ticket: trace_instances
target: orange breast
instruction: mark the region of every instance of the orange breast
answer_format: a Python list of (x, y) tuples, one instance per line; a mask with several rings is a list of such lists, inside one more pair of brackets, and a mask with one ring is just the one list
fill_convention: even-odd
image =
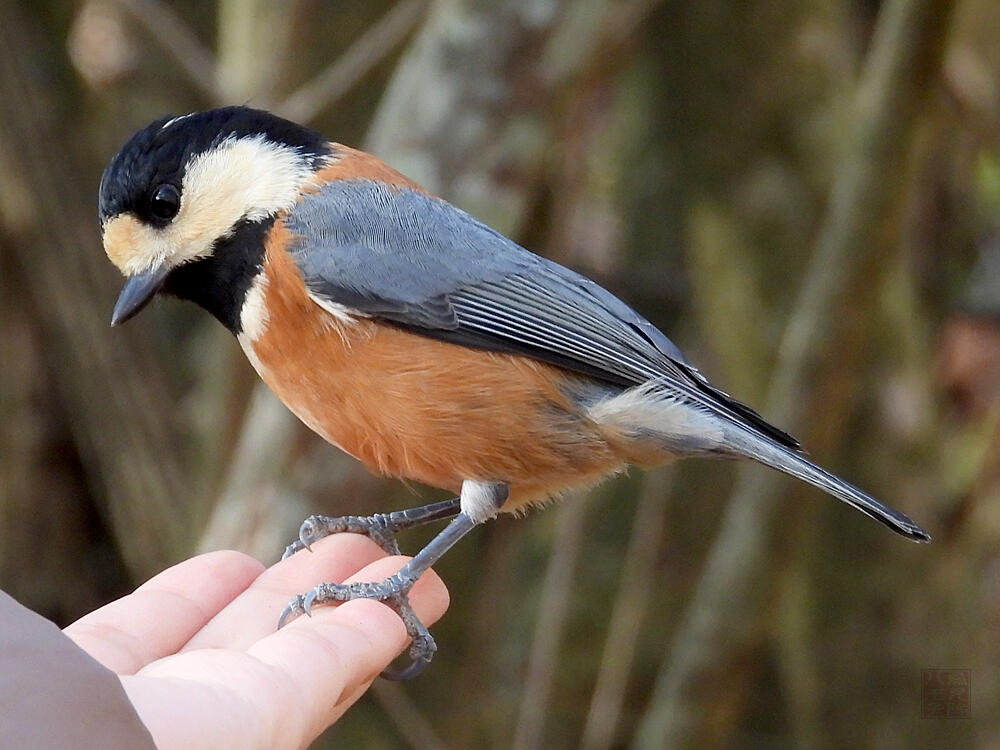
[(293, 260), (284, 250), (288, 233), (279, 223), (272, 233), (265, 262), (267, 323), (264, 331), (250, 344), (261, 375), (282, 401), (310, 427), (381, 474), (409, 478), (457, 492), (464, 479), (507, 481), (512, 487), (508, 510), (570, 487), (591, 482), (623, 465), (597, 428), (564, 393), (567, 374), (557, 368), (520, 356), (485, 352), (423, 337), (362, 317), (348, 323), (323, 310), (308, 295)]

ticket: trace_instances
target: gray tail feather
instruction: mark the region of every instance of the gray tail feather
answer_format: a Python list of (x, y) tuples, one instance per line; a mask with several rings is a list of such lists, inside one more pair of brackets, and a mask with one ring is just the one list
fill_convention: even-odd
[(928, 542), (932, 539), (926, 531), (904, 514), (886, 505), (854, 486), (808, 460), (801, 454), (776, 444), (768, 438), (754, 434), (736, 425), (729, 429), (727, 444), (735, 452), (804, 481), (843, 501), (900, 534), (916, 542)]

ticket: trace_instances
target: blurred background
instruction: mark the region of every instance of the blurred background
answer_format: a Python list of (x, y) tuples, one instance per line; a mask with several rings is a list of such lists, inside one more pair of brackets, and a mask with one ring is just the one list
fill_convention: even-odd
[[(367, 150), (534, 250), (591, 275), (660, 325), (711, 379), (799, 436), (816, 460), (919, 520), (936, 537), (932, 546), (914, 546), (826, 495), (763, 469), (696, 460), (649, 474), (634, 472), (523, 519), (501, 518), (472, 534), (437, 567), (452, 592), (452, 608), (434, 631), (442, 650), (414, 684), (381, 683), (316, 748), (721, 748), (1000, 747), (1000, 8), (994, 0), (401, 0), (0, 2), (0, 587), (62, 625), (196, 551), (235, 546), (272, 563), (307, 514), (390, 510), (441, 497), (434, 490), (376, 478), (300, 426), (261, 386), (233, 340), (215, 321), (190, 305), (162, 301), (120, 331), (107, 325), (121, 280), (100, 249), (95, 197), (102, 167), (130, 133), (154, 118), (233, 102), (268, 108)], [(416, 551), (429, 533), (403, 538), (403, 548)]]

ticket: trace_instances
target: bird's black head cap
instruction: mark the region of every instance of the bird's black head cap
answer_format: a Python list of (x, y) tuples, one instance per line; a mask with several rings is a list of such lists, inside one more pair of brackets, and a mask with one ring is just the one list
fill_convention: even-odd
[(161, 118), (135, 133), (118, 152), (104, 171), (99, 189), (99, 214), (102, 224), (112, 217), (129, 211), (145, 222), (156, 225), (166, 223), (150, 210), (153, 191), (163, 183), (181, 187), (186, 167), (195, 156), (210, 150), (229, 138), (262, 136), (275, 143), (293, 147), (305, 158), (311, 160), (313, 168), (319, 168), (331, 152), (328, 142), (318, 132), (263, 111), (241, 106), (232, 106), (175, 117)]

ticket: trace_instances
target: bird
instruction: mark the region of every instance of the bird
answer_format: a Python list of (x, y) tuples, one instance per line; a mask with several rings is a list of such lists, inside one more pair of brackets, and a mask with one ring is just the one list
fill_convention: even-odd
[(667, 336), (623, 301), (588, 278), (524, 248), (366, 152), (329, 140), (316, 131), (257, 108), (231, 106), (158, 119), (132, 135), (109, 162), (100, 181), (98, 206), (104, 252), (127, 279), (113, 309), (111, 325), (122, 325), (159, 294), (195, 302), (233, 333), (258, 375), (304, 424), (377, 474), (413, 480), (456, 493), (453, 499), (373, 516), (308, 517), (285, 555), (293, 554), (331, 533), (350, 531), (367, 534), (390, 552), (398, 552), (396, 533), (416, 525), (447, 520), (447, 525), (396, 574), (382, 581), (347, 584), (323, 583), (291, 600), (278, 626), (318, 605), (364, 597), (383, 601), (399, 613), (411, 638), (409, 666), (383, 674), (396, 680), (414, 677), (429, 663), (438, 646), (409, 605), (407, 595), (415, 581), (469, 531), (502, 512), (519, 511), (634, 466), (647, 469), (684, 457), (747, 458), (805, 481), (916, 542), (931, 540), (917, 523), (811, 461), (795, 438), (708, 381)]

